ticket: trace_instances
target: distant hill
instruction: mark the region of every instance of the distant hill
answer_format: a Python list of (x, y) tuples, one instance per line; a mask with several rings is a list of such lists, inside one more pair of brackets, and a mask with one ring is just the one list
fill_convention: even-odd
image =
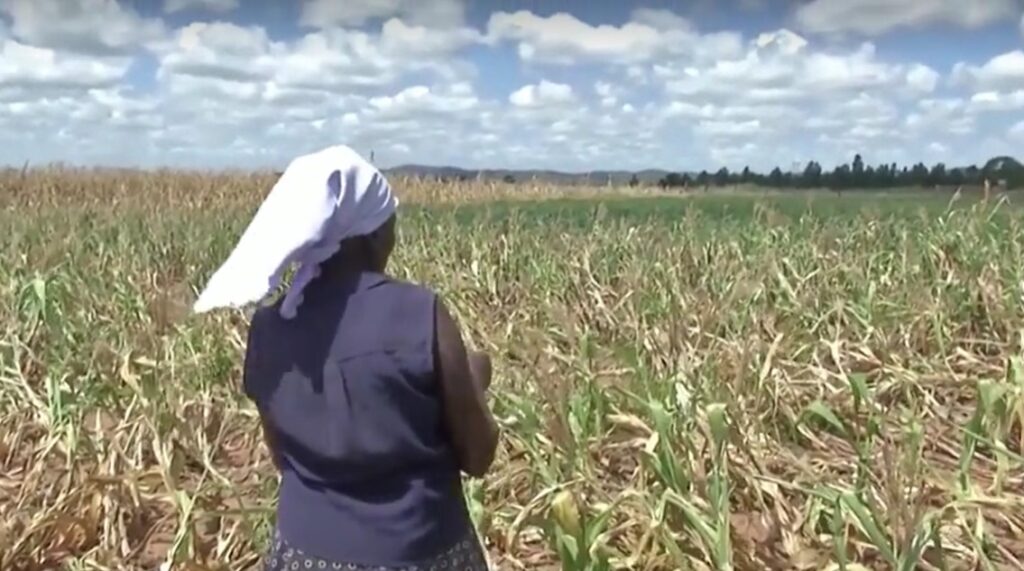
[(1000, 156), (990, 159), (980, 168), (974, 165), (950, 168), (941, 162), (929, 169), (924, 163), (905, 165), (900, 170), (895, 163), (884, 163), (876, 167), (865, 166), (858, 153), (852, 163), (839, 165), (832, 171), (824, 171), (817, 162), (811, 161), (803, 171), (783, 172), (778, 166), (768, 174), (744, 170), (731, 172), (725, 168), (714, 172), (675, 172), (659, 169), (647, 169), (635, 172), (623, 170), (597, 170), (588, 172), (524, 169), (469, 169), (450, 166), (435, 166), (408, 164), (381, 169), (387, 176), (406, 177), (446, 182), (457, 181), (505, 181), (528, 184), (532, 181), (544, 184), (592, 186), (625, 186), (635, 177), (642, 186), (656, 185), (673, 188), (749, 185), (782, 188), (806, 188), (853, 189), (963, 186), (981, 185), (984, 180), (1009, 189), (1024, 188), (1024, 164), (1011, 156)]
[[(644, 184), (656, 184), (672, 172), (655, 168), (634, 172), (622, 170), (599, 170), (588, 172), (570, 172), (550, 170), (488, 169), (477, 170), (446, 166), (432, 166), (413, 164), (408, 164), (382, 170), (388, 175), (447, 180), (471, 180), (500, 181), (511, 177), (517, 182), (534, 181), (566, 185), (579, 184), (600, 185), (604, 184), (621, 185), (627, 184), (635, 174), (638, 180)], [(1016, 159), (1006, 156), (1001, 156), (989, 160), (980, 171), (991, 176), (1018, 177), (1024, 168)], [(676, 172), (678, 176), (688, 175), (694, 178), (697, 173)]]
[(475, 170), (444, 166), (402, 165), (384, 170), (386, 175), (451, 180), (471, 180), (500, 181), (512, 176), (517, 182), (535, 181), (557, 184), (604, 184), (623, 185), (628, 183), (635, 174), (641, 183), (658, 183), (669, 171), (650, 169), (637, 172), (623, 171), (594, 171), (587, 173), (577, 173), (549, 170), (525, 170), (491, 169)]

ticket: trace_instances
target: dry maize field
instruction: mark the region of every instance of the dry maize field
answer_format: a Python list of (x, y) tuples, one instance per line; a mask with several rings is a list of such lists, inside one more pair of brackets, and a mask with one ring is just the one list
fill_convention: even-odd
[[(490, 476), (467, 482), (466, 495), (494, 569), (635, 570), (987, 570), (1024, 568), (1024, 239), (1017, 197), (976, 198), (801, 195), (786, 196), (629, 196), (610, 188), (579, 190), (466, 182), (449, 184), (395, 180), (403, 204), (394, 274), (428, 284), (444, 294), (473, 345), (491, 352), (496, 370), (491, 403), (502, 427), (502, 443)], [(0, 173), (0, 569), (6, 571), (136, 569), (258, 569), (272, 521), (277, 476), (262, 443), (255, 411), (239, 389), (247, 312), (189, 313), (195, 294), (227, 253), (273, 181), (273, 174), (91, 171), (52, 168)]]

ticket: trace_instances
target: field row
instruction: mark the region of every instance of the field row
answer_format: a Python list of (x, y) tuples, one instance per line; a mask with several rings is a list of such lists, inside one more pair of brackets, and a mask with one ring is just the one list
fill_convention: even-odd
[[(1024, 345), (1024, 237), (1021, 217), (1009, 204), (948, 207), (948, 196), (938, 200), (809, 197), (764, 199), (719, 196), (449, 207), (411, 199), (402, 217), (395, 272), (440, 290), (477, 345), (495, 355), (494, 407), (504, 430), (495, 472), (467, 488), (473, 515), (497, 569), (825, 569), (829, 564), (855, 563), (874, 569), (1011, 569), (1024, 567)], [(150, 569), (173, 560), (183, 569), (246, 569), (258, 563), (270, 528), (276, 479), (259, 437), (255, 412), (238, 390), (246, 314), (189, 315), (194, 293), (232, 246), (258, 198), (240, 183), (222, 194), (154, 196), (143, 192), (177, 186), (179, 181), (157, 181), (116, 203), (98, 189), (74, 198), (20, 196), (0, 208), (0, 222), (8, 231), (0, 255), (0, 569)]]

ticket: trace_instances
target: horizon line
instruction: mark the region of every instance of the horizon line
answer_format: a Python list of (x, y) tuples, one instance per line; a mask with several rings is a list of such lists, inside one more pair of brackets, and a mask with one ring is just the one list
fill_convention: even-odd
[[(593, 174), (612, 173), (635, 174), (650, 172), (685, 174), (697, 174), (703, 172), (713, 174), (725, 168), (730, 172), (741, 172), (749, 167), (751, 173), (762, 173), (748, 166), (737, 170), (724, 165), (716, 168), (688, 169), (674, 169), (662, 167), (647, 167), (639, 169), (613, 168), (586, 170), (561, 170), (553, 168), (475, 167), (465, 167), (448, 164), (439, 165), (425, 163), (409, 162), (390, 166), (376, 166), (380, 171), (393, 171), (401, 169), (449, 169), (472, 173), (498, 172), (521, 173), (547, 173), (572, 176), (588, 176)], [(40, 163), (25, 162), (20, 165), (9, 163), (0, 164), (2, 170), (15, 170), (24, 172), (42, 170), (119, 171), (145, 172), (164, 171), (211, 173), (245, 172), (250, 173), (282, 173), (284, 168), (276, 166), (251, 167), (239, 166), (182, 166), (178, 165), (130, 166), (121, 166), (97, 164), (78, 164), (68, 161), (51, 161)], [(979, 164), (974, 163), (952, 166), (941, 161), (929, 163), (920, 160), (906, 163), (890, 162), (874, 163), (864, 162), (865, 166), (901, 164), (910, 167), (919, 164), (934, 166), (942, 163), (947, 169), (964, 169), (982, 166), (992, 160), (1000, 158), (1010, 158), (1024, 163), (1013, 154), (1001, 154), (989, 158)], [(765, 172), (778, 168), (785, 173), (802, 172), (810, 162), (818, 162), (815, 158), (800, 162), (801, 170), (785, 169), (779, 164)], [(851, 164), (852, 160), (838, 165)]]

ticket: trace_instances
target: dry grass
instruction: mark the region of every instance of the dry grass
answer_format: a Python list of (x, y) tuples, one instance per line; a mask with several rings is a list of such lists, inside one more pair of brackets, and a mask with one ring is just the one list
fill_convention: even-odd
[[(1024, 558), (1024, 415), (1022, 236), (1019, 215), (979, 206), (924, 219), (874, 213), (833, 218), (787, 216), (763, 207), (747, 220), (715, 219), (694, 210), (675, 222), (597, 216), (582, 224), (538, 224), (526, 214), (458, 221), (443, 209), (405, 215), (396, 272), (434, 286), (449, 299), (476, 343), (496, 355), (495, 407), (505, 431), (494, 473), (466, 490), (496, 569), (825, 569), (1020, 569)], [(258, 563), (268, 529), (277, 479), (259, 440), (254, 410), (237, 387), (246, 320), (243, 312), (195, 318), (187, 313), (196, 290), (225, 255), (273, 178), (263, 175), (210, 175), (48, 171), (0, 175), (0, 376), (0, 570), (90, 569), (246, 569)], [(520, 190), (502, 185), (453, 187), (396, 180), (405, 204), (492, 200)], [(537, 187), (537, 195), (579, 193)]]

